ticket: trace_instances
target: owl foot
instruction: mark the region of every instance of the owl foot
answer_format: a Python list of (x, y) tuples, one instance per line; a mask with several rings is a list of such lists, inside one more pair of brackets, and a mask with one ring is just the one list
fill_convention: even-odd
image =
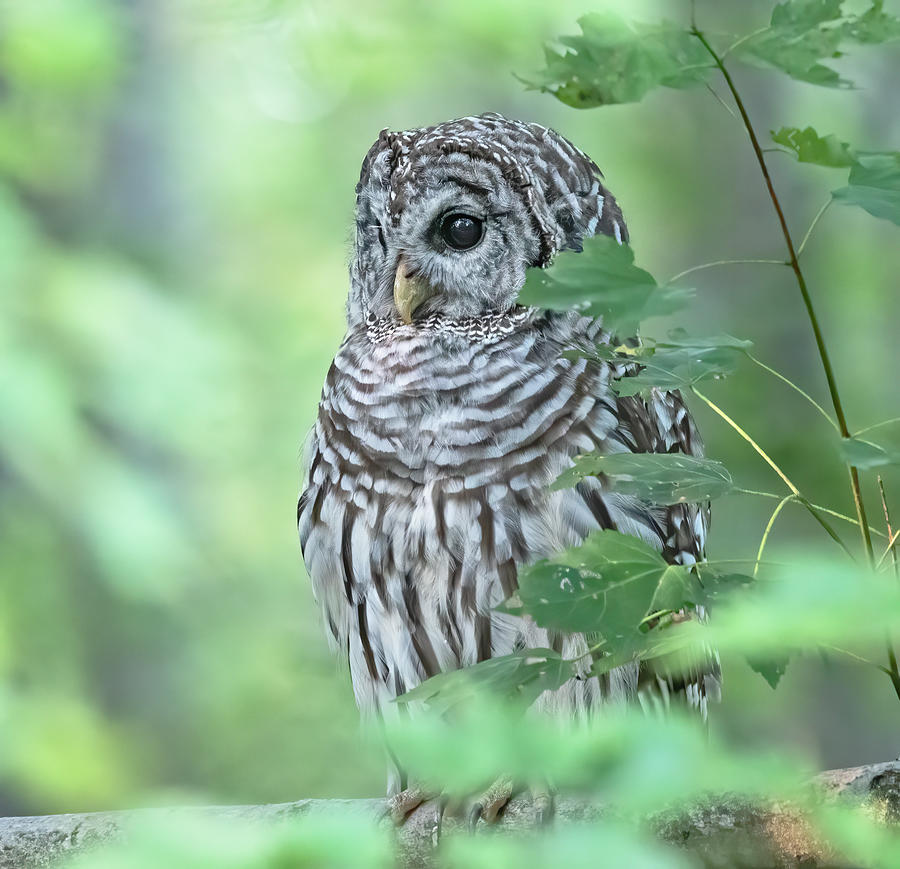
[(532, 796), (532, 801), (535, 812), (536, 825), (540, 826), (547, 826), (552, 820), (555, 813), (555, 795), (553, 789), (547, 784), (531, 785), (530, 791)]
[(474, 832), (480, 818), (489, 824), (494, 823), (509, 801), (515, 790), (513, 780), (506, 776), (500, 776), (489, 788), (476, 798), (468, 813), (468, 827), (470, 832)]
[(397, 826), (403, 825), (411, 813), (422, 804), (435, 796), (434, 792), (417, 785), (411, 785), (402, 791), (389, 798), (383, 813), (383, 817), (388, 818)]
[[(474, 832), (480, 819), (489, 824), (493, 824), (502, 812), (517, 789), (510, 777), (499, 777), (483, 794), (476, 798), (468, 814), (468, 827), (470, 832)], [(553, 791), (547, 784), (533, 785), (525, 789), (531, 794), (537, 826), (544, 826), (550, 823), (554, 815), (555, 803)]]

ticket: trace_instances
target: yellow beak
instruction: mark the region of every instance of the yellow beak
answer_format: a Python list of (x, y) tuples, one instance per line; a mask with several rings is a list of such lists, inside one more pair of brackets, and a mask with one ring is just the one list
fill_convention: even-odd
[(436, 292), (430, 284), (419, 276), (408, 277), (404, 258), (401, 256), (398, 261), (393, 290), (395, 306), (403, 323), (408, 324), (412, 323), (412, 315), (419, 306)]

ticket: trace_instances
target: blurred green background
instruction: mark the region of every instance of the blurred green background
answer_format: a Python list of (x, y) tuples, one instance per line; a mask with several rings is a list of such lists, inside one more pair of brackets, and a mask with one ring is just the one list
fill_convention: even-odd
[[(705, 91), (657, 91), (640, 104), (579, 112), (523, 88), (513, 75), (540, 67), (543, 41), (573, 30), (579, 13), (613, 7), (635, 18), (687, 20), (688, 3), (509, 0), (218, 0), (14, 0), (0, 7), (0, 814), (39, 813), (197, 800), (248, 802), (378, 794), (384, 785), (381, 757), (360, 735), (347, 672), (329, 653), (303, 571), (294, 523), (300, 445), (311, 422), (326, 369), (341, 338), (354, 187), (362, 157), (382, 127), (401, 129), (491, 109), (555, 127), (593, 155), (625, 210), (638, 260), (660, 279), (709, 259), (783, 256), (778, 229), (739, 124)], [(900, 249), (896, 227), (856, 210), (833, 207), (804, 254), (853, 426), (858, 428), (899, 413)], [(827, 767), (890, 759), (900, 753), (900, 708), (885, 677), (833, 661), (810, 659), (794, 664), (775, 694), (741, 662), (726, 661), (726, 699), (714, 725), (746, 742), (802, 746)], [(811, 124), (864, 148), (900, 147), (900, 56), (889, 46), (839, 60), (860, 90), (831, 92), (744, 67), (737, 74), (759, 130)], [(789, 272), (769, 266), (735, 266), (692, 275), (698, 302), (677, 323), (751, 338), (759, 355), (826, 400), (808, 325)], [(778, 382), (749, 367), (708, 391), (785, 465), (811, 498), (848, 513), (853, 509), (828, 427)], [(711, 549), (719, 558), (753, 555), (774, 502), (732, 495), (716, 506)], [(797, 235), (844, 176), (772, 154), (771, 167)], [(696, 409), (710, 454), (728, 463), (739, 485), (781, 493), (779, 480), (710, 413)], [(707, 0), (697, 10), (708, 31), (747, 32), (768, 20), (771, 2)], [(773, 536), (773, 551), (823, 541), (807, 514), (789, 506)], [(900, 475), (885, 478), (900, 516)], [(878, 516), (873, 483), (867, 479), (870, 512)]]

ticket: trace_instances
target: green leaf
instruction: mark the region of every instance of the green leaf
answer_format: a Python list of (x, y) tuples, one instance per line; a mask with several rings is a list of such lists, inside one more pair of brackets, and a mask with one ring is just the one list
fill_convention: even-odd
[(796, 27), (800, 29), (809, 29), (826, 22), (840, 18), (843, 0), (789, 0), (779, 4), (773, 9), (771, 20), (771, 27)]
[(847, 186), (832, 193), (834, 200), (842, 204), (857, 205), (876, 217), (889, 220), (900, 226), (900, 152), (862, 154), (851, 169)]
[(574, 676), (574, 665), (552, 650), (539, 648), (523, 650), (509, 655), (491, 658), (464, 669), (444, 672), (434, 676), (397, 698), (398, 703), (426, 702), (431, 708), (448, 709), (468, 700), (476, 690), (484, 690), (494, 697), (521, 701), (528, 706), (544, 691), (557, 689)]
[(893, 464), (900, 464), (900, 448), (882, 446), (873, 442), (856, 437), (843, 439), (840, 441), (839, 450), (841, 457), (845, 462), (854, 466), (861, 470), (866, 470)]
[(844, 167), (853, 165), (856, 158), (848, 143), (839, 141), (833, 134), (821, 138), (812, 126), (802, 130), (796, 127), (783, 127), (776, 132), (771, 133), (774, 142), (791, 150), (797, 156), (798, 161), (829, 167)]
[[(679, 655), (684, 661), (690, 656), (705, 659), (708, 647), (697, 644), (694, 634), (680, 634), (681, 626), (659, 618), (673, 612), (705, 606), (746, 585), (750, 579), (733, 574), (722, 576), (706, 567), (700, 580), (691, 566), (668, 563), (658, 551), (639, 539), (609, 529), (591, 534), (581, 546), (564, 551), (550, 559), (539, 562), (520, 573), (518, 593), (500, 610), (517, 615), (530, 615), (539, 626), (563, 631), (584, 633), (602, 638), (602, 656), (595, 657), (594, 672), (599, 674), (636, 658), (646, 659)], [(659, 625), (663, 630), (649, 630)]]
[(701, 44), (685, 29), (665, 22), (652, 25), (628, 23), (612, 13), (595, 13), (579, 18), (582, 35), (563, 37), (558, 41), (569, 50), (562, 53), (548, 48), (546, 52), (546, 69), (523, 81), (530, 87), (551, 93), (570, 106), (584, 108), (640, 101), (647, 92), (657, 87), (686, 88), (703, 82), (712, 64)]
[(710, 379), (720, 379), (733, 373), (737, 368), (738, 356), (734, 349), (714, 347), (706, 348), (679, 349), (660, 347), (635, 360), (641, 367), (637, 372), (612, 381), (611, 386), (619, 395), (626, 396), (645, 394), (652, 388), (668, 390), (686, 389), (699, 382)]
[(649, 273), (635, 265), (632, 249), (606, 236), (596, 236), (585, 240), (582, 252), (562, 251), (546, 269), (530, 269), (519, 297), (520, 303), (559, 310), (577, 309), (589, 315), (603, 318), (604, 327), (611, 332), (629, 335), (635, 333), (640, 322), (649, 317), (670, 314), (684, 307), (693, 295), (693, 290), (677, 287), (659, 287)]
[(674, 453), (617, 453), (609, 455), (593, 453), (576, 457), (572, 467), (563, 472), (553, 485), (553, 489), (572, 487), (587, 476), (605, 475), (614, 491), (636, 496), (658, 504), (670, 505), (680, 503), (705, 501), (726, 494), (733, 485), (731, 476), (723, 464), (709, 459)]
[(845, 43), (872, 44), (900, 39), (900, 20), (884, 12), (882, 0), (876, 0), (861, 14), (843, 11), (843, 0), (789, 0), (775, 7), (768, 28), (747, 38), (735, 48), (735, 54), (750, 62), (774, 67), (796, 79), (827, 87), (850, 87), (851, 83), (821, 61), (841, 57), (840, 47)]
[(721, 650), (768, 660), (793, 651), (820, 647), (845, 648), (849, 645), (860, 644), (880, 649), (880, 638), (900, 628), (900, 587), (892, 575), (873, 573), (848, 560), (812, 558), (802, 553), (788, 563), (769, 568), (765, 578), (758, 579), (746, 594), (734, 594), (717, 607), (709, 625), (683, 625), (704, 636), (709, 644)]
[(747, 61), (773, 67), (796, 79), (827, 87), (846, 87), (851, 84), (830, 67), (823, 65), (820, 60), (840, 57), (839, 47), (845, 34), (840, 27), (833, 24), (841, 18), (842, 0), (791, 0), (774, 7), (769, 28), (746, 39), (735, 50), (736, 54)]
[(658, 584), (668, 570), (688, 570), (680, 565), (669, 565), (657, 551), (639, 539), (610, 530), (592, 533), (581, 546), (563, 551), (550, 559), (537, 562), (520, 573), (518, 596), (522, 612), (529, 613), (539, 626), (574, 632), (598, 632), (608, 641), (636, 638)]
[(745, 656), (745, 660), (752, 670), (762, 676), (772, 689), (776, 689), (787, 668), (790, 656), (787, 654), (761, 658), (751, 655)]
[(598, 345), (592, 350), (568, 350), (563, 355), (567, 358), (582, 358), (628, 366), (622, 376), (612, 381), (611, 386), (619, 395), (626, 396), (648, 393), (652, 387), (667, 390), (686, 389), (703, 380), (720, 379), (733, 373), (737, 366), (740, 351), (745, 351), (752, 347), (752, 342), (725, 334), (705, 337), (689, 336), (682, 328), (670, 331), (668, 339), (638, 346), (622, 345), (615, 347), (603, 344)]
[(883, 11), (883, 0), (875, 0), (870, 8), (863, 14), (846, 22), (844, 26), (844, 36), (860, 44), (875, 44), (893, 41), (900, 39), (900, 19), (888, 14)]
[[(455, 795), (469, 795), (484, 788), (500, 774), (522, 781), (551, 781), (563, 791), (598, 794), (602, 803), (615, 794), (615, 818), (604, 818), (601, 830), (620, 817), (633, 827), (633, 819), (708, 799), (711, 793), (743, 794), (752, 799), (774, 799), (807, 791), (810, 772), (797, 761), (767, 752), (746, 757), (724, 749), (719, 739), (710, 739), (701, 726), (672, 709), (672, 715), (647, 715), (633, 703), (612, 714), (593, 716), (589, 723), (536, 714), (532, 716), (477, 695), (471, 704), (456, 715), (391, 716), (384, 721), (388, 742), (411, 777)], [(532, 862), (489, 860), (484, 864), (492, 867), (521, 866), (526, 869), (556, 865), (585, 869), (598, 865), (597, 854), (607, 852), (588, 849), (584, 841), (567, 851), (557, 848), (552, 827), (534, 838), (531, 849), (521, 849), (520, 855), (539, 853), (543, 859)], [(657, 864), (627, 857), (620, 862), (615, 851), (599, 865), (656, 868)], [(527, 842), (525, 837), (509, 837), (510, 841)], [(485, 842), (504, 837), (484, 836)], [(462, 837), (474, 842), (480, 837)], [(472, 865), (464, 860), (458, 866)]]
[(667, 571), (660, 580), (649, 607), (649, 614), (668, 612), (677, 612), (685, 608), (709, 607), (735, 592), (747, 588), (755, 581), (752, 577), (742, 574), (720, 574), (702, 564), (699, 570), (681, 571)]

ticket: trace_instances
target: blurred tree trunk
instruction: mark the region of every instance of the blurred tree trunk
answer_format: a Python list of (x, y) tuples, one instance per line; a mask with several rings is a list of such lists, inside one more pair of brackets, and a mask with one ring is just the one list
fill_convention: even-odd
[(180, 72), (173, 64), (180, 56), (169, 44), (168, 19), (172, 13), (166, 0), (116, 0), (123, 13), (125, 52), (128, 63), (123, 73), (106, 137), (106, 154), (94, 194), (101, 239), (122, 251), (158, 266), (172, 265), (185, 248), (186, 210), (183, 199), (176, 140), (178, 103), (175, 95)]

